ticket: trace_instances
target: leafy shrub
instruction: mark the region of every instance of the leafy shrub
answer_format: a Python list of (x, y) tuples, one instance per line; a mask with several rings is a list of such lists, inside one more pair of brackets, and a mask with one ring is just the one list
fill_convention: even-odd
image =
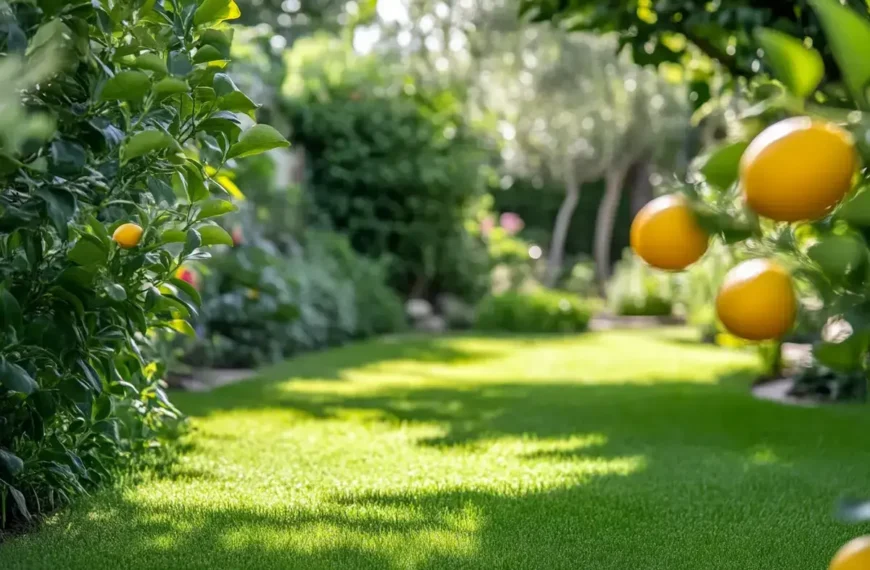
[[(231, 242), (229, 235), (211, 220), (235, 207), (214, 194), (224, 194), (216, 174), (229, 159), (288, 144), (276, 132), (260, 124), (242, 134), (236, 112), (252, 112), (255, 106), (214, 63), (226, 58), (232, 35), (215, 26), (238, 11), (232, 0), (200, 2), (116, 2), (110, 10), (101, 2), (15, 2), (3, 4), (4, 25), (0, 31), (4, 69), (14, 57), (25, 57), (25, 70), (40, 69), (40, 61), (56, 61), (55, 73), (21, 95), (27, 109), (38, 109), (43, 122), (22, 121), (20, 142), (5, 131), (0, 163), (0, 391), (0, 522), (55, 508), (109, 479), (118, 467), (168, 440), (181, 419), (162, 388), (163, 363), (151, 359), (150, 333), (163, 329), (192, 333), (186, 318), (197, 313), (198, 292), (173, 275), (182, 262), (206, 258), (205, 246)], [(4, 119), (16, 119), (15, 105), (4, 105)], [(43, 127), (54, 121), (56, 132)]]
[(352, 339), (401, 330), (405, 324), (401, 300), (386, 286), (383, 265), (364, 258), (351, 249), (345, 238), (334, 234), (310, 232), (304, 244), (284, 253), (270, 241), (255, 237), (213, 259), (205, 268), (202, 283), (203, 308), (197, 327), (200, 338), (188, 351), (184, 361), (190, 364), (226, 367), (249, 367), (283, 358), (297, 353), (342, 343)]
[(639, 259), (632, 255), (627, 249), (622, 259), (615, 267), (613, 276), (607, 287), (607, 301), (608, 307), (615, 315), (630, 316), (666, 316), (672, 314), (674, 290), (670, 277), (650, 268)]
[(572, 294), (542, 289), (531, 292), (509, 292), (488, 296), (481, 301), (477, 310), (475, 328), (479, 330), (533, 333), (568, 333), (585, 331), (591, 318), (594, 307), (589, 301), (585, 301)]
[(371, 56), (356, 56), (345, 42), (320, 37), (297, 40), (287, 58), (288, 75), (284, 87), (292, 140), (305, 150), (308, 190), (314, 207), (313, 222), (347, 235), (354, 249), (372, 258), (388, 258), (391, 284), (402, 293), (434, 298), (441, 291), (474, 298), (486, 292), (488, 269), (483, 244), (469, 237), (464, 224), (473, 200), (484, 192), (484, 167), (488, 158), (478, 137), (462, 118), (460, 102), (452, 93), (427, 89), (394, 72), (388, 62)]

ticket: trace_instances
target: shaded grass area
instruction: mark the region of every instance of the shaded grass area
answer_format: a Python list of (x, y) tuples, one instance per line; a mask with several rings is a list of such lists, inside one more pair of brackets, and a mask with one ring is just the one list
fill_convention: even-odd
[(98, 495), (51, 519), (41, 531), (0, 546), (0, 569), (194, 568), (368, 568), (715, 569), (822, 569), (840, 544), (870, 527), (844, 527), (830, 518), (833, 501), (842, 494), (870, 495), (870, 420), (865, 407), (789, 408), (751, 399), (747, 389), (755, 372), (753, 355), (687, 344), (688, 332), (631, 331), (569, 337), (385, 339), (300, 358), (262, 372), (262, 378), (206, 394), (178, 394), (177, 401), (195, 419), (190, 451), (168, 472), (136, 487)]

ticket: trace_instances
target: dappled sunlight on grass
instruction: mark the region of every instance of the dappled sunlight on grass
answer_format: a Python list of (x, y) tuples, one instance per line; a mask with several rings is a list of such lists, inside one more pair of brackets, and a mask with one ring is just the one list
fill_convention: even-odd
[(43, 531), (0, 548), (0, 568), (94, 568), (92, 560), (106, 561), (106, 568), (235, 568), (263, 570), (293, 568), (559, 568), (681, 570), (708, 568), (821, 568), (834, 549), (857, 530), (831, 524), (830, 505), (841, 494), (865, 491), (870, 454), (860, 434), (870, 431), (870, 420), (862, 407), (795, 409), (752, 400), (747, 391), (755, 363), (753, 355), (692, 344), (690, 331), (652, 332), (637, 331), (566, 337), (482, 338), (471, 336), (382, 340), (303, 357), (263, 371), (260, 379), (205, 394), (178, 394), (179, 404), (195, 418), (190, 450), (167, 472), (136, 487), (99, 496), (57, 516)]

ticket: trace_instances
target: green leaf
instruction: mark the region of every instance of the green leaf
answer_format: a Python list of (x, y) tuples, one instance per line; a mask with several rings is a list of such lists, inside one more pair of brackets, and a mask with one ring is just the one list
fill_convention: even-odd
[(147, 53), (137, 57), (131, 65), (138, 68), (152, 71), (163, 74), (167, 74), (168, 70), (165, 61), (159, 55), (152, 53)]
[(711, 152), (699, 170), (709, 184), (721, 190), (727, 190), (739, 179), (739, 165), (741, 157), (748, 146), (748, 142), (737, 142), (720, 147)]
[(219, 51), (224, 59), (229, 58), (233, 34), (233, 29), (221, 30), (213, 28), (204, 31), (200, 37), (200, 44), (213, 46)]
[(36, 194), (46, 202), (46, 211), (60, 237), (65, 240), (68, 239), (69, 226), (75, 214), (77, 207), (77, 201), (74, 195), (67, 191), (61, 188), (44, 187), (37, 189)]
[(161, 243), (185, 243), (187, 235), (185, 231), (180, 230), (176, 229), (170, 229), (163, 232), (161, 236)]
[(842, 281), (848, 274), (864, 264), (867, 257), (867, 249), (865, 243), (856, 235), (848, 234), (846, 235), (829, 235), (822, 238), (807, 249), (807, 256), (819, 265), (827, 277), (836, 282)]
[(94, 233), (94, 234), (107, 248), (111, 240), (106, 227), (95, 217), (92, 215), (87, 217), (87, 223)]
[(150, 88), (151, 84), (149, 77), (144, 72), (128, 70), (120, 72), (108, 80), (104, 86), (101, 95), (102, 100), (120, 100), (137, 101), (142, 99), (146, 95)]
[(0, 450), (0, 474), (6, 477), (13, 478), (23, 471), (24, 467), (24, 461), (11, 452), (1, 449)]
[(861, 369), (870, 341), (870, 334), (857, 332), (838, 342), (832, 342), (818, 341), (813, 348), (813, 354), (816, 360), (823, 365), (837, 372), (848, 373), (857, 371)]
[(26, 505), (26, 501), (24, 495), (19, 490), (15, 488), (10, 486), (9, 489), (10, 493), (12, 496), (18, 510), (24, 516), (27, 521), (31, 520), (31, 515), (28, 510)]
[(240, 17), (241, 13), (238, 6), (234, 0), (204, 0), (197, 9), (194, 15), (194, 24), (198, 26), (207, 23), (236, 19)]
[(224, 57), (218, 49), (211, 45), (204, 45), (198, 49), (193, 59), (194, 63), (202, 63), (224, 59)]
[(170, 278), (170, 283), (189, 296), (194, 303), (198, 306), (202, 306), (202, 301), (200, 293), (188, 282), (176, 277)]
[(859, 108), (866, 110), (870, 109), (866, 91), (870, 82), (870, 60), (867, 56), (864, 48), (870, 44), (870, 22), (866, 17), (841, 4), (836, 0), (809, 0), (809, 4), (813, 7), (818, 16), (830, 48), (844, 78), (844, 82)]
[(248, 113), (259, 108), (260, 107), (243, 93), (239, 91), (236, 91), (219, 97), (217, 103), (217, 107), (222, 110), (236, 112)]
[(193, 65), (191, 60), (187, 53), (182, 51), (174, 51), (170, 53), (168, 69), (171, 74), (177, 76), (185, 76), (193, 71)]
[(187, 82), (181, 79), (174, 77), (166, 77), (157, 82), (152, 89), (157, 100), (161, 100), (180, 93), (186, 93), (189, 89)]
[(78, 363), (84, 374), (86, 380), (88, 384), (88, 388), (95, 393), (102, 393), (102, 382), (96, 370), (88, 363), (83, 360), (79, 359)]
[(4, 327), (19, 328), (22, 323), (22, 310), (16, 298), (6, 288), (0, 288), (0, 324)]
[(199, 232), (195, 229), (189, 229), (187, 232), (184, 249), (182, 255), (189, 253), (193, 251), (202, 245), (202, 239)]
[(227, 158), (240, 158), (255, 155), (275, 148), (288, 147), (290, 144), (277, 130), (269, 125), (259, 124), (242, 133), (238, 142), (230, 147)]
[(96, 237), (86, 234), (81, 236), (74, 246), (68, 254), (68, 258), (72, 261), (82, 266), (97, 265), (104, 265), (108, 259), (108, 251), (104, 245)]
[(167, 133), (155, 129), (151, 129), (134, 134), (125, 145), (123, 154), (125, 162), (152, 152), (156, 152), (162, 150), (172, 147), (176, 141)]
[(222, 96), (226, 95), (240, 91), (228, 74), (220, 72), (222, 73), (216, 73), (213, 79), (213, 88), (217, 96)]
[(0, 360), (0, 383), (6, 390), (23, 394), (28, 396), (37, 390), (38, 386), (34, 379), (20, 366), (10, 363), (4, 360)]
[(119, 302), (125, 301), (127, 299), (127, 295), (125, 289), (121, 285), (114, 283), (110, 283), (105, 286), (105, 290), (109, 297), (113, 300)]
[(222, 199), (214, 198), (202, 202), (199, 206), (199, 213), (196, 218), (197, 221), (213, 217), (221, 216), (238, 210), (237, 206), (231, 202)]
[(838, 217), (857, 227), (870, 227), (870, 186), (863, 186), (857, 190), (855, 194), (842, 203), (837, 212)]
[(824, 75), (824, 65), (821, 55), (817, 50), (804, 46), (800, 40), (777, 30), (766, 28), (755, 29), (755, 37), (764, 52), (764, 57), (776, 77), (794, 94), (802, 98), (806, 98), (814, 92)]
[(174, 319), (167, 323), (172, 329), (178, 332), (188, 336), (195, 337), (196, 335), (195, 331), (191, 325), (186, 320), (180, 319)]
[(201, 236), (203, 246), (214, 245), (224, 245), (233, 246), (233, 241), (231, 235), (222, 228), (218, 226), (205, 226), (198, 229)]

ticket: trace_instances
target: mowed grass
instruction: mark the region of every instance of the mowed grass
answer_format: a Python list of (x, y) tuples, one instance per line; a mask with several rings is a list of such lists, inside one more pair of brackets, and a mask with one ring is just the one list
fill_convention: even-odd
[(206, 394), (177, 394), (178, 403), (195, 419), (190, 449), (166, 475), (149, 477), (137, 487), (99, 494), (55, 516), (38, 532), (0, 545), (0, 569), (170, 569), (465, 568), (622, 570), (823, 569), (842, 542), (870, 528), (844, 526), (832, 520), (832, 504), (842, 495), (870, 495), (870, 418), (863, 405), (801, 410), (753, 400), (748, 392), (755, 365), (754, 355), (695, 345), (687, 332), (632, 331), (559, 338), (490, 338), (384, 339), (299, 358), (263, 372), (261, 379)]

